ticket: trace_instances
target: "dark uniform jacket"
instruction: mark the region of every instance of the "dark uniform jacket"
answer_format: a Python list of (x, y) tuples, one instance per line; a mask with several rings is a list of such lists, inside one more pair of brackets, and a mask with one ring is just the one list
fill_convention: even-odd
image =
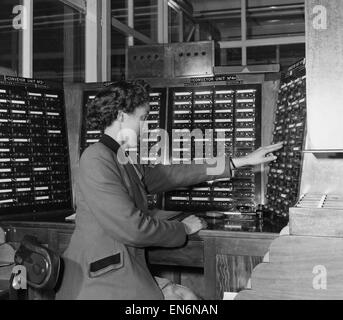
[(118, 143), (109, 136), (104, 135), (100, 142), (89, 147), (81, 157), (78, 182), (76, 226), (68, 248), (63, 256), (65, 266), (63, 279), (61, 287), (57, 294), (57, 299), (91, 299), (114, 300), (130, 300), (141, 299), (154, 300), (163, 299), (163, 294), (147, 267), (144, 247), (176, 247), (183, 246), (186, 241), (186, 235), (183, 223), (176, 221), (167, 221), (152, 217), (148, 209), (147, 200), (147, 192), (152, 194), (169, 191), (179, 187), (193, 185), (206, 181), (222, 178), (230, 178), (230, 164), (226, 163), (225, 173), (220, 176), (207, 176), (207, 165), (158, 165), (154, 167), (126, 164), (120, 164), (117, 157), (122, 151)]

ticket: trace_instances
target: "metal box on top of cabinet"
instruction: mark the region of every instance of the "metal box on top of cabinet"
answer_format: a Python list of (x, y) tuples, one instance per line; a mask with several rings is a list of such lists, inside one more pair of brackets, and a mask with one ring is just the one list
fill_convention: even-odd
[(182, 43), (178, 43), (167, 45), (166, 50), (167, 60), (171, 62), (169, 65), (171, 69), (170, 72), (170, 78), (190, 77), (211, 76), (213, 75), (213, 68), (215, 64), (215, 46), (213, 41), (203, 41), (205, 42)]
[(205, 41), (201, 42), (182, 43), (142, 46), (135, 46), (128, 49), (127, 79), (147, 78), (159, 78), (168, 79), (188, 77), (213, 76), (213, 70), (215, 63), (215, 45), (213, 41)]

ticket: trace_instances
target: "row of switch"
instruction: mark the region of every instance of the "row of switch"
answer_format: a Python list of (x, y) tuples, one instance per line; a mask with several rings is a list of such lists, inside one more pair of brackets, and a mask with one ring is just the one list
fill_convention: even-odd
[(306, 123), (306, 76), (303, 74), (296, 78), (288, 74), (285, 79), (285, 82), (281, 85), (275, 119), (275, 126), (273, 134), (273, 143), (284, 142), (284, 148), (274, 153), (278, 158), (276, 162), (271, 163), (268, 178), (267, 193), (266, 197), (268, 202), (265, 208), (271, 214), (276, 217), (288, 218), (289, 212), (289, 208), (294, 205), (297, 201), (300, 184), (302, 160), (302, 152), (304, 144)]
[[(229, 88), (219, 86), (208, 91), (198, 88), (176, 89), (172, 90), (173, 97), (172, 104), (173, 111), (172, 128), (177, 129), (200, 130), (210, 129), (214, 131), (214, 135), (202, 140), (207, 143), (207, 147), (198, 147), (198, 152), (204, 151), (204, 157), (210, 158), (224, 154), (228, 156), (244, 156), (254, 150), (256, 145), (256, 114), (257, 90), (248, 88)], [(182, 210), (251, 210), (254, 205), (255, 191), (255, 176), (252, 170), (238, 170), (235, 174), (235, 183), (230, 189), (218, 187), (214, 189), (204, 187), (199, 191), (196, 187), (186, 190), (166, 194), (166, 204), (168, 209), (185, 208)], [(193, 139), (192, 143), (184, 140), (183, 144), (173, 144), (173, 155), (188, 160), (197, 160), (195, 146), (198, 139)], [(244, 190), (235, 188), (240, 185)]]
[(0, 149), (0, 214), (13, 214), (25, 212), (37, 212), (71, 208), (71, 191), (69, 171), (69, 162), (65, 121), (64, 98), (60, 90), (33, 89), (29, 86), (17, 85), (0, 85), (0, 122), (1, 126)]

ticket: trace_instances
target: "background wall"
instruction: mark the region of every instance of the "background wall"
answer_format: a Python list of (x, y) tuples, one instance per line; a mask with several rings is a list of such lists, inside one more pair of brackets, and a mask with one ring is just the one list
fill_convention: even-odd
[(339, 149), (343, 150), (343, 134), (342, 130), (343, 114), (342, 94), (343, 88), (343, 1), (339, 0), (308, 0), (306, 3), (306, 12), (309, 18), (306, 23), (307, 35), (307, 63), (308, 85), (307, 89), (308, 103), (308, 149)]
[(343, 194), (343, 159), (342, 155), (343, 145), (343, 106), (341, 97), (343, 92), (343, 2), (339, 0), (307, 0), (306, 5), (306, 12), (307, 16), (306, 23), (307, 61), (307, 92), (308, 128), (307, 149), (323, 151), (319, 153), (312, 152), (305, 155), (301, 191), (303, 193), (318, 193)]

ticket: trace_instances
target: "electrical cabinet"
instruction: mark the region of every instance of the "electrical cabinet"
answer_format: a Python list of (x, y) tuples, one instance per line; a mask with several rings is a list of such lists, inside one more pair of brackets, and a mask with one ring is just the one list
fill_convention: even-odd
[(42, 213), (56, 212), (65, 210), (72, 211), (72, 203), (70, 177), (69, 155), (65, 113), (64, 92), (61, 86), (54, 86), (41, 81), (31, 79), (7, 77), (0, 77), (0, 218), (11, 218), (26, 214), (38, 215)]

